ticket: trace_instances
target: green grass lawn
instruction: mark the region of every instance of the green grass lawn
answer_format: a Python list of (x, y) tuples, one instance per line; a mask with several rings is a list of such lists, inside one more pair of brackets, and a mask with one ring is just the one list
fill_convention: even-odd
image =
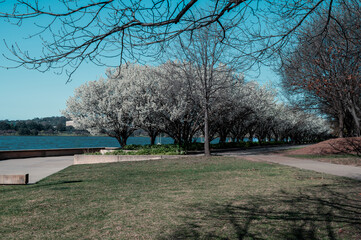
[(307, 171), (299, 170), (274, 164), (257, 163), (245, 161), (238, 158), (215, 157), (209, 158), (183, 158), (179, 160), (169, 160), (72, 166), (34, 185), (22, 186), (0, 186), (0, 239), (361, 239), (361, 186), (360, 182)]

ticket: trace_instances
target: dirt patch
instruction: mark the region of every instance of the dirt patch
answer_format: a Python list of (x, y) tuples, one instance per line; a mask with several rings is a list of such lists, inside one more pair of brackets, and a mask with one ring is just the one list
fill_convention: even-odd
[(287, 152), (287, 155), (321, 155), (344, 154), (351, 154), (355, 155), (357, 154), (361, 154), (361, 137), (354, 137), (350, 138), (342, 138), (330, 139), (316, 144), (299, 149), (294, 150), (290, 151)]

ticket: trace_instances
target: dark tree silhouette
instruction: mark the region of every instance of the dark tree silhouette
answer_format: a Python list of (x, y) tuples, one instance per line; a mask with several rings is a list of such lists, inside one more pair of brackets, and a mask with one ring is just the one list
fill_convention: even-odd
[[(299, 37), (299, 44), (288, 56), (284, 58), (283, 73), (283, 85), (291, 98), (295, 99), (297, 104), (300, 104), (307, 108), (315, 108), (327, 115), (335, 122), (339, 137), (348, 136), (360, 136), (360, 130), (361, 84), (361, 53), (360, 49), (361, 41), (361, 7), (359, 2), (351, 8), (347, 5), (342, 4), (330, 20), (327, 12), (321, 12), (317, 18), (312, 22), (308, 26)], [(318, 27), (324, 24), (329, 21), (328, 26), (325, 30)]]

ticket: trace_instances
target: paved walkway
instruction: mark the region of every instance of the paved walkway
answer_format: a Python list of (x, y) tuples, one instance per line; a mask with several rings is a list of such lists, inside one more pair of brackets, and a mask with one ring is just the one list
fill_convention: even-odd
[(220, 153), (216, 155), (221, 155), (234, 156), (241, 157), (247, 160), (253, 161), (264, 162), (268, 162), (280, 164), (303, 169), (324, 173), (345, 177), (356, 179), (361, 181), (361, 167), (350, 166), (344, 165), (334, 164), (317, 161), (305, 159), (294, 158), (283, 156), (276, 154), (272, 153), (272, 151), (277, 150), (283, 150), (281, 149), (270, 148), (268, 149), (263, 149), (259, 151), (251, 150)]
[(41, 157), (18, 159), (14, 159), (4, 160), (0, 161), (0, 175), (8, 175), (25, 174), (29, 174), (29, 183), (35, 183), (42, 179), (59, 171), (73, 164), (74, 158), (73, 156), (57, 156), (55, 157)]

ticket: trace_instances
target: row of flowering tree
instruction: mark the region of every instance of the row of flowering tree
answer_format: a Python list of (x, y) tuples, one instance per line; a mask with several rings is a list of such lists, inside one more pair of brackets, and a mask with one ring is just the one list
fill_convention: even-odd
[[(235, 142), (243, 141), (245, 137), (252, 139), (256, 137), (260, 141), (272, 139), (278, 140), (291, 139), (298, 142), (313, 140), (328, 134), (330, 129), (324, 120), (314, 115), (292, 109), (276, 101), (275, 92), (259, 85), (255, 82), (245, 82), (242, 76), (226, 66), (220, 64), (212, 70), (212, 87), (204, 99), (204, 88), (200, 86), (196, 78), (200, 70), (191, 63), (182, 61), (170, 61), (157, 67), (131, 64), (122, 67), (121, 72), (116, 69), (108, 69), (107, 74), (108, 78), (89, 82), (76, 89), (74, 96), (69, 98), (67, 102), (67, 109), (63, 112), (65, 116), (73, 119), (77, 127), (86, 129), (92, 133), (102, 133), (116, 138), (121, 146), (126, 145), (127, 139), (137, 129), (142, 129), (150, 136), (151, 144), (155, 144), (155, 139), (160, 133), (164, 133), (173, 138), (175, 143), (186, 147), (190, 145), (196, 137), (205, 136), (208, 129), (209, 141), (218, 137), (221, 143), (229, 139)], [(205, 111), (207, 111), (208, 121), (208, 127), (205, 127)]]

